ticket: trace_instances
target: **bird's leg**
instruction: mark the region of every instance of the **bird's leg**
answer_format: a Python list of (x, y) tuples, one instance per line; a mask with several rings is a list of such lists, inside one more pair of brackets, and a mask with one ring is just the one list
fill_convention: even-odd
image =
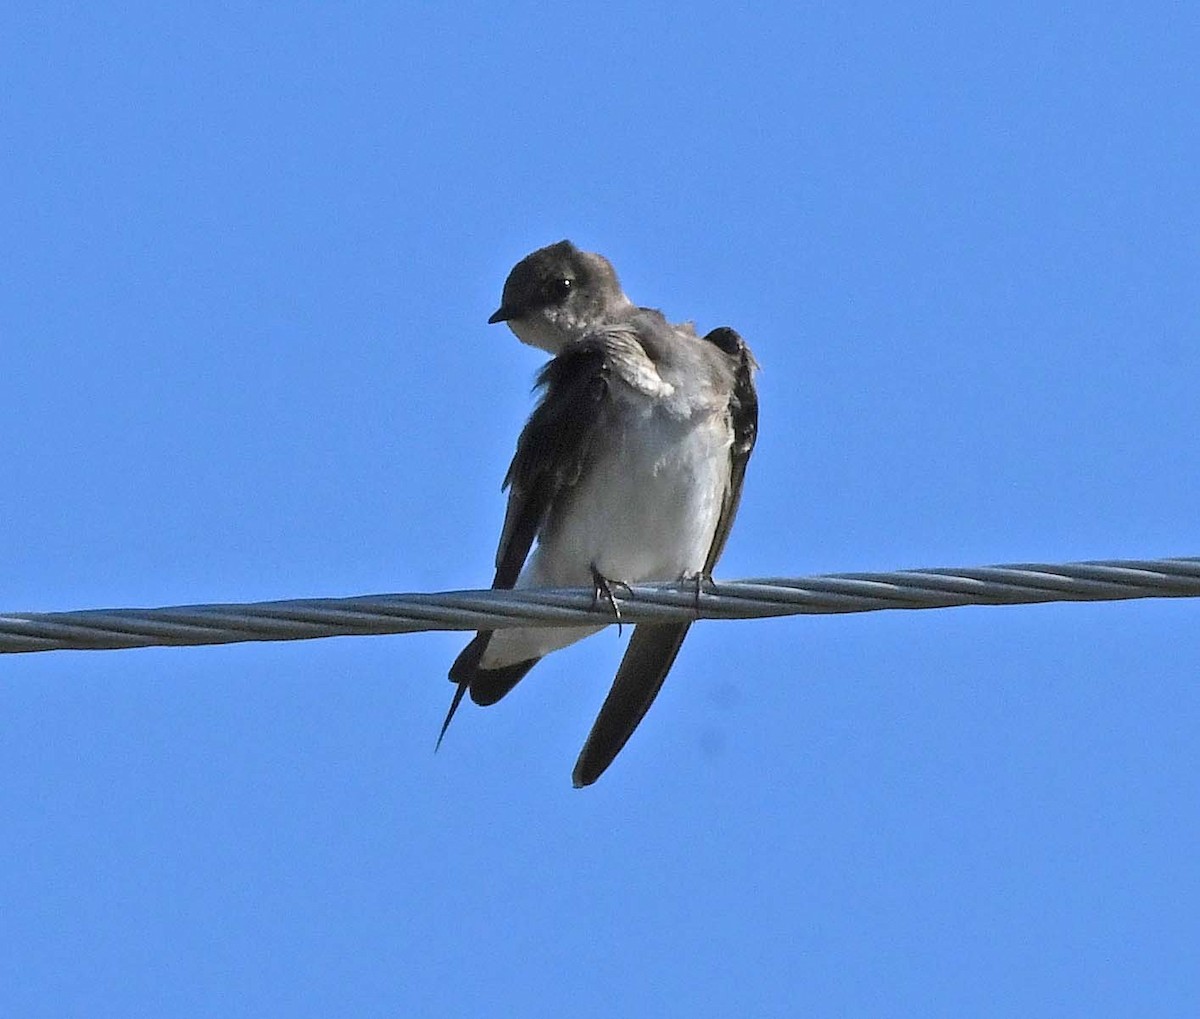
[(626, 596), (632, 596), (632, 591), (629, 585), (621, 581), (609, 579), (604, 576), (593, 561), (590, 565), (593, 587), (593, 608), (598, 606), (602, 597), (608, 603), (612, 611), (614, 619), (618, 626), (618, 636), (622, 634), (622, 619), (619, 607), (614, 596), (614, 588), (620, 588)]
[(690, 582), (695, 584), (693, 606), (694, 610), (699, 618), (700, 608), (700, 598), (705, 586), (712, 586), (714, 581), (711, 573), (700, 570), (695, 572), (685, 571), (680, 575), (680, 583), (686, 583)]

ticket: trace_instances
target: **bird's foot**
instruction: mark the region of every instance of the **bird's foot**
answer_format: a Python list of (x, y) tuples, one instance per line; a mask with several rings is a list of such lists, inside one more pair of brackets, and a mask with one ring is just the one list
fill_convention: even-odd
[(714, 583), (713, 575), (702, 570), (697, 572), (686, 571), (680, 575), (680, 583), (694, 583), (693, 608), (699, 619), (700, 605), (700, 597), (706, 587), (712, 587)]
[(632, 590), (629, 585), (621, 581), (606, 578), (593, 562), (590, 566), (593, 585), (593, 608), (597, 607), (602, 599), (608, 603), (618, 627), (618, 636), (622, 634), (622, 617), (614, 593), (614, 589), (621, 589), (625, 596), (632, 596)]

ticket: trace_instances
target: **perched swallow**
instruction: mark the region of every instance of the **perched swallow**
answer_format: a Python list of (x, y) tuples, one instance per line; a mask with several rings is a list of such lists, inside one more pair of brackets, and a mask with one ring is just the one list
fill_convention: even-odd
[[(492, 588), (590, 586), (612, 599), (612, 586), (709, 578), (729, 535), (757, 431), (756, 362), (739, 334), (724, 326), (700, 338), (690, 325), (672, 325), (657, 310), (635, 306), (623, 292), (610, 262), (565, 240), (533, 252), (514, 267), (505, 283), (501, 305), (488, 322), (506, 322), (520, 340), (554, 355), (536, 378), (542, 396), (521, 434), (503, 485), (509, 493)], [(691, 626), (685, 623), (639, 624), (572, 773), (576, 788), (593, 783), (615, 758), (653, 702)], [(458, 657), (448, 675), (458, 687), (442, 728), (439, 743), (466, 691), (480, 706), (498, 702), (546, 654), (594, 633), (603, 626), (562, 628), (521, 628), (479, 632)]]

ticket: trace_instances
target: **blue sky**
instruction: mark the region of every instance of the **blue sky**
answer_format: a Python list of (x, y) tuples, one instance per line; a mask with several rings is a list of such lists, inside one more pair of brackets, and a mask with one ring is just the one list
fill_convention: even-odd
[[(7, 5), (0, 15), (0, 428), (0, 610), (27, 611), (448, 589), (486, 585), (504, 507), (500, 487), (541, 357), (486, 321), (513, 261), (562, 236), (611, 257), (632, 297), (707, 328), (734, 324), (760, 359), (761, 436), (720, 575), (729, 578), (928, 566), (1199, 554), (1198, 20), (1187, 4), (798, 5), (749, 13), (718, 5), (451, 6)], [(497, 708), (465, 710), (434, 757), (458, 634), (6, 657), (0, 665), (0, 1013), (17, 1016), (1196, 1015), (1200, 902), (1200, 605), (1185, 601), (871, 614), (695, 626), (655, 709), (596, 787), (573, 791), (569, 772), (624, 646), (611, 631), (552, 657)]]

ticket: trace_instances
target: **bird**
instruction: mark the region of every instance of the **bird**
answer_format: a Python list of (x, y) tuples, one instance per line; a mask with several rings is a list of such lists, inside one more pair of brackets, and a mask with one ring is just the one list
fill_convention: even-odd
[[(741, 335), (725, 326), (700, 336), (690, 323), (672, 325), (658, 309), (637, 306), (626, 296), (610, 261), (564, 240), (534, 251), (513, 266), (490, 324), (505, 322), (520, 341), (553, 355), (537, 375), (538, 402), (522, 432), (502, 486), (509, 496), (495, 563), (493, 589), (586, 586), (607, 599), (619, 621), (613, 589), (637, 583), (694, 579), (699, 593), (723, 551), (740, 502), (746, 468), (757, 438), (758, 404), (754, 380), (757, 363)], [(653, 703), (691, 625), (687, 622), (636, 625), (613, 683), (571, 773), (575, 787), (591, 785), (608, 768)], [(605, 628), (587, 626), (563, 628), (525, 627), (479, 632), (450, 667), (449, 679), (458, 685), (438, 738), (439, 746), (466, 692), (477, 705), (492, 705), (506, 695), (543, 656)]]

